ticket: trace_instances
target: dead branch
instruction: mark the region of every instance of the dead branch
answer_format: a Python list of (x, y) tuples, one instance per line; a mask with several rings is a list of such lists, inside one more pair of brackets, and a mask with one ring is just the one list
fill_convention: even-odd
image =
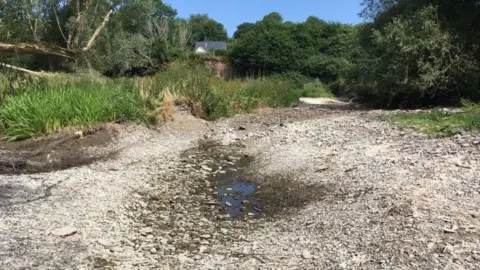
[(111, 9), (104, 18), (103, 22), (99, 25), (90, 39), (87, 44), (83, 49), (82, 47), (82, 52), (86, 52), (90, 51), (96, 39), (102, 30), (104, 29), (108, 22), (110, 17), (113, 12), (113, 9)]
[[(60, 24), (60, 23), (57, 12), (56, 10), (57, 6), (54, 6), (53, 9), (54, 14), (56, 21), (57, 25), (61, 35), (66, 43), (67, 43), (67, 47), (69, 48), (69, 43), (65, 35), (64, 34), (62, 27)], [(57, 3), (58, 5), (58, 2)]]
[(38, 72), (30, 70), (15, 66), (0, 62), (0, 66), (2, 66), (10, 69), (27, 73), (32, 75), (39, 76), (49, 76), (54, 75), (49, 73), (43, 72)]

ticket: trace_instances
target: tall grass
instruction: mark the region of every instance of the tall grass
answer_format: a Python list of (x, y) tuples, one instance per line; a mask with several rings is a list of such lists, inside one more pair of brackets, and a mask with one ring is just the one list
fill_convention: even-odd
[(214, 72), (203, 65), (177, 62), (172, 64), (154, 76), (134, 79), (110, 79), (94, 74), (76, 74), (72, 75), (58, 74), (44, 78), (28, 78), (20, 83), (16, 83), (14, 91), (6, 84), (7, 80), (0, 78), (0, 88), (2, 95), (0, 102), (0, 134), (9, 141), (18, 140), (54, 132), (60, 129), (72, 126), (84, 127), (104, 122), (117, 121), (145, 121), (157, 123), (169, 120), (174, 112), (176, 105), (186, 104), (195, 116), (210, 120), (251, 111), (260, 107), (279, 107), (288, 106), (297, 101), (301, 93), (299, 87), (290, 80), (284, 80), (280, 77), (239, 79), (227, 80), (216, 77)]
[(104, 122), (117, 121), (126, 121), (140, 118), (142, 114), (141, 104), (135, 96), (133, 92), (126, 91), (121, 87), (113, 87), (110, 85), (93, 84), (83, 86), (81, 85), (58, 89), (48, 88), (41, 91), (29, 92), (19, 96), (7, 97), (0, 107), (0, 132), (7, 141), (19, 140), (44, 134), (48, 134), (65, 127), (74, 126), (84, 127)]

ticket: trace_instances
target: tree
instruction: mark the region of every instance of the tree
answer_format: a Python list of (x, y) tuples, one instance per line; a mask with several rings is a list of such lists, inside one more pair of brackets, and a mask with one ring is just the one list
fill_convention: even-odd
[(254, 28), (255, 24), (251, 23), (244, 23), (237, 26), (237, 31), (233, 34), (233, 38), (236, 39), (238, 39), (242, 37), (242, 35), (246, 33)]
[(195, 15), (191, 15), (188, 21), (189, 26), (192, 32), (192, 41), (226, 41), (228, 38), (227, 32), (222, 24), (210, 18), (205, 14), (197, 14)]
[[(54, 55), (69, 58), (74, 58), (83, 53), (89, 52), (92, 48), (96, 40), (109, 21), (110, 17), (114, 12), (119, 3), (99, 0), (82, 1), (78, 0), (62, 1), (32, 1), (22, 0), (20, 1), (10, 1), (5, 3), (1, 14), (2, 28), (11, 29), (15, 31), (7, 31), (7, 39), (23, 43), (12, 43), (0, 42), (0, 53), (9, 53), (13, 52), (18, 53), (37, 54)], [(47, 29), (55, 26), (59, 28), (64, 39), (62, 47), (60, 44), (47, 45), (45, 41)], [(65, 32), (57, 14), (63, 12), (69, 11), (73, 10), (74, 16), (71, 17)], [(29, 35), (25, 35), (24, 29), (29, 29)]]
[(362, 25), (359, 37), (362, 52), (355, 60), (355, 67), (349, 77), (350, 84), (355, 94), (363, 99), (374, 100), (381, 106), (413, 106), (456, 101), (461, 98), (480, 99), (480, 69), (480, 0), (365, 0), (362, 15), (371, 20), (371, 23)]
[(352, 49), (356, 41), (356, 29), (352, 26), (336, 23), (328, 23), (315, 17), (310, 17), (302, 23), (283, 22), (283, 17), (278, 13), (274, 12), (265, 16), (263, 20), (255, 23), (246, 23), (239, 25), (235, 34), (236, 40), (230, 51), (230, 58), (236, 69), (244, 73), (265, 74), (291, 72), (297, 72), (309, 76), (317, 77), (325, 82), (333, 82), (345, 74), (351, 65), (350, 61)]

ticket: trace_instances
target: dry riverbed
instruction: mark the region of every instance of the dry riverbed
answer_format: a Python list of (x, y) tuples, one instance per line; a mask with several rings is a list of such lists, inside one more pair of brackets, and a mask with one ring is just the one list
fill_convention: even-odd
[[(194, 118), (185, 113), (178, 113), (175, 120), (156, 131), (137, 126), (109, 126), (79, 135), (1, 147), (0, 164), (0, 269), (435, 269), (476, 269), (480, 263), (480, 137), (476, 134), (462, 134), (452, 138), (434, 139), (409, 130), (404, 130), (376, 119), (383, 112), (349, 111), (339, 107), (325, 108), (304, 107), (260, 112), (209, 123)], [(14, 157), (14, 164), (7, 162), (9, 156)], [(84, 166), (74, 167), (74, 159)]]

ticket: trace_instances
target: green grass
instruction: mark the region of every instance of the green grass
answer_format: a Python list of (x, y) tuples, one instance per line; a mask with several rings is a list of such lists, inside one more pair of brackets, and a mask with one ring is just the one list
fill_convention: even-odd
[(141, 118), (141, 104), (132, 92), (125, 91), (122, 87), (116, 87), (112, 85), (92, 85), (86, 86), (79, 86), (57, 89), (50, 88), (40, 91), (28, 92), (24, 94), (5, 98), (0, 108), (0, 132), (7, 141), (19, 140), (53, 132), (66, 127), (86, 127), (99, 123), (123, 120), (131, 120)]
[[(154, 76), (134, 79), (110, 79), (94, 74), (57, 74), (43, 78), (22, 76), (14, 80), (12, 89), (12, 80), (0, 76), (0, 136), (9, 141), (19, 140), (51, 133), (69, 127), (86, 127), (105, 122), (118, 121), (142, 121), (150, 123), (157, 123), (168, 120), (176, 105), (180, 102), (189, 106), (195, 116), (211, 120), (248, 112), (263, 107), (282, 107), (289, 106), (299, 99), (302, 90), (290, 80), (274, 77), (224, 80), (215, 76), (214, 72), (201, 65), (190, 62), (175, 62)], [(313, 83), (305, 85), (305, 90), (317, 94), (326, 92), (322, 85)]]
[(427, 113), (411, 114), (402, 113), (387, 117), (392, 122), (404, 127), (413, 128), (426, 134), (439, 137), (452, 136), (462, 131), (476, 131), (480, 130), (480, 105), (468, 104), (463, 108), (462, 112), (454, 113), (447, 113), (440, 109), (435, 109)]

